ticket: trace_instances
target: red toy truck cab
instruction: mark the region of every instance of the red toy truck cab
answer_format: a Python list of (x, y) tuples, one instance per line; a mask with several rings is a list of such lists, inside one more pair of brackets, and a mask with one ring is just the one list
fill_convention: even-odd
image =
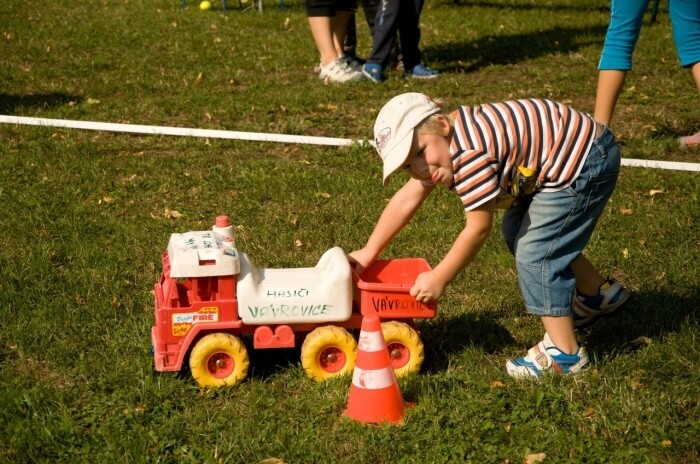
[(382, 320), (382, 329), (396, 375), (401, 376), (419, 370), (423, 360), (423, 345), (416, 330), (415, 319), (432, 318), (436, 313), (436, 304), (422, 304), (408, 294), (417, 275), (431, 269), (425, 260), (414, 258), (377, 261), (359, 276), (353, 272), (343, 251), (338, 247), (327, 250), (314, 268), (270, 269), (257, 268), (246, 255), (235, 248), (231, 227), (226, 216), (219, 216), (212, 230), (172, 235), (167, 249), (161, 256), (163, 272), (154, 287), (155, 321), (152, 331), (155, 370), (160, 371), (179, 371), (188, 364), (196, 383), (204, 387), (232, 386), (246, 377), (249, 365), (248, 348), (242, 339), (250, 338), (254, 349), (295, 347), (298, 338), (302, 340), (301, 355), (302, 365), (310, 377), (318, 381), (353, 372), (357, 342), (351, 333), (360, 328), (363, 314), (376, 312)]

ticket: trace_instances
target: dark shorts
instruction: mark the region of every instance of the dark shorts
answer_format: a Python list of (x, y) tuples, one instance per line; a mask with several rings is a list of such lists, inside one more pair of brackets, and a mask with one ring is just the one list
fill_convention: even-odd
[(307, 17), (334, 17), (337, 12), (353, 11), (356, 7), (356, 0), (305, 0), (305, 4)]

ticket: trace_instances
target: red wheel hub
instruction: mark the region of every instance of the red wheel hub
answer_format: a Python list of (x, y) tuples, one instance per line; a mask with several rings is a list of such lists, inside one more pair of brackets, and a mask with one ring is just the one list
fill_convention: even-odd
[(336, 347), (327, 347), (320, 352), (318, 359), (318, 364), (325, 372), (334, 373), (339, 371), (346, 365), (346, 356), (343, 351)]
[(406, 365), (410, 358), (410, 351), (403, 343), (394, 342), (387, 345), (390, 356), (393, 369), (397, 369), (402, 367)]
[(221, 379), (227, 377), (233, 372), (235, 363), (233, 358), (225, 352), (217, 352), (210, 356), (207, 361), (207, 370), (213, 377)]

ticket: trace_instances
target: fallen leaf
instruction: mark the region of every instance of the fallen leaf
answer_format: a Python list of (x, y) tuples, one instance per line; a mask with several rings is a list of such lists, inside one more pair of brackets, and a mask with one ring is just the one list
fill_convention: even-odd
[(652, 339), (648, 337), (644, 336), (641, 336), (630, 342), (635, 345), (639, 345), (650, 346), (652, 343)]
[(164, 217), (170, 219), (175, 219), (179, 218), (183, 215), (182, 214), (175, 210), (165, 209), (164, 213)]
[(299, 248), (303, 246), (303, 242), (299, 239), (295, 239), (295, 246)]
[(653, 190), (653, 189), (649, 191), (649, 195), (653, 197), (655, 195), (660, 194), (665, 192), (662, 190)]
[(627, 248), (626, 248), (622, 250), (622, 254), (625, 259), (628, 259), (629, 257), (629, 252)]
[(631, 215), (633, 214), (633, 210), (630, 208), (620, 208), (619, 212), (620, 212), (621, 215)]
[(92, 98), (88, 98), (86, 101), (86, 103), (90, 105), (99, 104), (100, 102), (100, 100)]
[(542, 462), (546, 459), (546, 454), (544, 453), (538, 453), (536, 454), (530, 454), (525, 457), (524, 462), (526, 464), (533, 464), (538, 462)]
[(595, 410), (591, 407), (588, 407), (583, 413), (583, 417), (590, 417), (594, 415), (595, 414)]
[(505, 388), (506, 386), (504, 383), (499, 380), (495, 380), (491, 382), (491, 388)]
[(672, 446), (672, 441), (668, 439), (666, 439), (661, 442), (661, 446), (665, 448)]
[(317, 195), (320, 196), (324, 198), (330, 198), (331, 196), (330, 194), (325, 192), (322, 192)]

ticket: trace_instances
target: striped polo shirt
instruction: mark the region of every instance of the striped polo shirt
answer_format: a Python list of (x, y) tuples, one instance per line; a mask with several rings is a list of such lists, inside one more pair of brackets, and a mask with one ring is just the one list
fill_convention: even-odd
[(595, 137), (596, 124), (591, 117), (560, 103), (544, 99), (525, 99), (496, 103), (490, 103), (472, 107), (463, 106), (454, 111), (454, 131), (450, 149), (454, 171), (454, 183), (451, 189), (459, 195), (467, 212), (496, 197), (502, 190), (509, 193), (509, 183), (518, 166), (524, 166), (538, 171), (539, 191), (556, 191), (567, 187), (573, 183), (580, 171)]

